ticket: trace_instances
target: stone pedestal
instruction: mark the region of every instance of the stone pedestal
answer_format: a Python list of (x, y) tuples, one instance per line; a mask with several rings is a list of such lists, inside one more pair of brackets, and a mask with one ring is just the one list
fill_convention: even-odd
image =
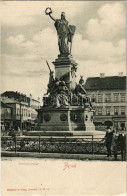
[(41, 130), (42, 131), (71, 131), (72, 129), (71, 130), (70, 119), (70, 113), (69, 109), (65, 108), (43, 108), (39, 110), (38, 111), (38, 124), (36, 128), (37, 131)]
[(84, 109), (83, 107), (79, 106), (69, 106), (71, 107), (61, 108), (42, 108), (39, 110), (38, 111), (38, 124), (35, 129), (37, 130), (35, 131), (70, 131), (91, 131), (95, 130), (94, 125), (92, 120), (93, 118), (93, 112), (89, 112), (88, 109)]
[(74, 88), (75, 90), (76, 82), (76, 73), (75, 73), (77, 68), (77, 64), (78, 65), (73, 59), (71, 55), (58, 55), (58, 57), (53, 63), (55, 66), (55, 77), (63, 79), (66, 83), (68, 83), (67, 85), (68, 89), (72, 91), (73, 93)]

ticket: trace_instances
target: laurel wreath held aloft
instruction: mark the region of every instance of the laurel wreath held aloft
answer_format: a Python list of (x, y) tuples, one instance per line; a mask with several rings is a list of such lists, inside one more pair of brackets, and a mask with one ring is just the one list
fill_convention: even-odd
[(52, 13), (52, 9), (48, 7), (47, 9), (46, 7), (45, 14), (48, 15)]

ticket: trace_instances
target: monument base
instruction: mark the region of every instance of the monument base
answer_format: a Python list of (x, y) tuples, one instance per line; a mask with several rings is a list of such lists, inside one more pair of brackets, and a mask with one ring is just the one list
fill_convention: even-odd
[(81, 131), (95, 131), (95, 127), (93, 123), (93, 112), (88, 110), (90, 110), (88, 107), (84, 108), (81, 106), (66, 106), (64, 107), (56, 108), (42, 107), (42, 108), (38, 110), (38, 123), (36, 127), (35, 126), (35, 131), (48, 131), (52, 132), (57, 131), (61, 132), (64, 131), (70, 132)]

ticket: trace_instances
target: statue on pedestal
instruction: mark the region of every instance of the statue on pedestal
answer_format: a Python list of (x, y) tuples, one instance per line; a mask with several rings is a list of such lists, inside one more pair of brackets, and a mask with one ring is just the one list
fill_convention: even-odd
[[(43, 97), (43, 105), (38, 111), (38, 124), (35, 130), (40, 130), (39, 134), (43, 134), (42, 132), (44, 131), (44, 135), (63, 136), (69, 131), (68, 134), (69, 137), (74, 135), (76, 136), (78, 135), (77, 131), (81, 131), (80, 136), (85, 135), (82, 131), (90, 131), (95, 129), (93, 122), (93, 114), (91, 100), (90, 96), (86, 93), (84, 82), (82, 75), (77, 85), (76, 80), (76, 76), (77, 64), (71, 55), (72, 41), (75, 31), (76, 27), (70, 25), (66, 19), (64, 11), (61, 14), (61, 19), (56, 19), (52, 16), (52, 12), (51, 8), (46, 8), (45, 12), (54, 22), (58, 37), (58, 44), (60, 53), (53, 63), (55, 67), (54, 73), (50, 68), (49, 64), (47, 63), (50, 73), (49, 74), (49, 81), (48, 86), (47, 84), (48, 89), (46, 93)], [(61, 139), (57, 141), (61, 144)], [(75, 133), (72, 131), (76, 131)], [(48, 57), (51, 58), (51, 56)]]
[(84, 83), (84, 81), (82, 75), (79, 81), (79, 84), (76, 85), (75, 92), (76, 95), (81, 98), (81, 103), (82, 101), (84, 105), (87, 101), (86, 90), (85, 90), (83, 85)]
[(69, 91), (67, 87), (65, 82), (64, 81), (60, 81), (57, 77), (54, 82), (54, 85), (52, 90), (50, 94), (50, 96), (52, 100), (52, 101), (51, 105), (57, 108), (61, 106), (68, 106), (69, 104)]
[[(61, 14), (61, 19), (55, 19), (52, 15), (51, 16), (52, 12), (51, 8), (46, 8), (45, 12), (47, 16), (48, 14), (52, 20), (56, 22), (54, 24), (57, 31), (58, 39), (58, 43), (60, 54), (71, 54), (72, 42), (73, 37), (75, 32), (76, 27), (73, 25), (68, 25), (69, 23), (66, 19), (65, 14), (63, 11)], [(70, 46), (69, 48), (69, 44), (70, 42)]]
[(83, 104), (84, 106), (87, 102), (92, 110), (93, 108), (92, 104), (90, 98), (90, 97), (87, 96), (87, 93), (84, 87), (84, 81), (83, 76), (80, 76), (79, 85), (78, 83), (75, 89), (75, 93), (80, 99), (81, 106)]

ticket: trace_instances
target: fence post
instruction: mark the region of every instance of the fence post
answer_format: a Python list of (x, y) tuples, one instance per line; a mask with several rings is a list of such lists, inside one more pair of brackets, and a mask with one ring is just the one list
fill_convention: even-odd
[(14, 139), (15, 143), (15, 154), (17, 150), (17, 148), (16, 150), (17, 146), (17, 141), (16, 134)]
[(93, 134), (92, 136), (92, 153), (94, 156), (94, 145), (93, 138)]
[(39, 154), (40, 152), (40, 133), (39, 135)]
[(67, 153), (66, 150), (67, 150), (66, 147), (66, 133), (65, 136), (64, 142), (65, 146), (65, 153)]

